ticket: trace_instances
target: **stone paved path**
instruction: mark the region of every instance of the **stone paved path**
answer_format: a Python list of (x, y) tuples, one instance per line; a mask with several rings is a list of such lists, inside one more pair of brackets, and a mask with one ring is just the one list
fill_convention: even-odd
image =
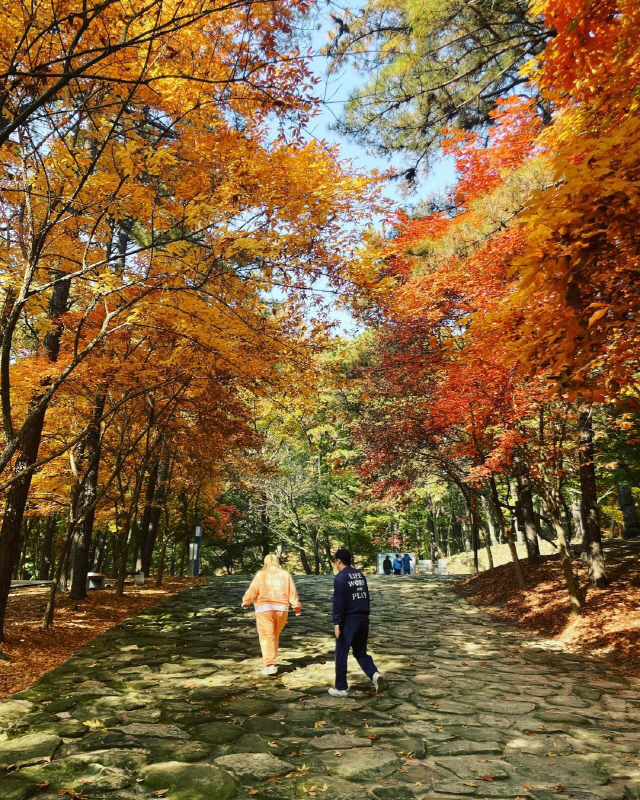
[(10, 770), (0, 780), (1, 800), (59, 800), (63, 796), (124, 800), (159, 797), (181, 800), (352, 798), (461, 800), (465, 798), (527, 798), (535, 800), (639, 797), (640, 681), (613, 674), (603, 663), (551, 650), (493, 621), (454, 595), (441, 580), (419, 577), (371, 579), (374, 608), (372, 651), (391, 682), (387, 692), (377, 697), (359, 673), (351, 671), (353, 698), (339, 701), (325, 694), (332, 677), (331, 577), (298, 579), (304, 616), (291, 619), (283, 636), (285, 668), (276, 680), (260, 677), (253, 614), (238, 609), (246, 581), (221, 578), (170, 599), (102, 635), (29, 690), (0, 705), (0, 765)]

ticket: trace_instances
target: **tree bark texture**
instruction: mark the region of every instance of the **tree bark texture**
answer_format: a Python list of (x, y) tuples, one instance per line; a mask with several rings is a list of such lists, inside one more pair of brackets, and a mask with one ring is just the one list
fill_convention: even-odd
[(574, 544), (584, 544), (584, 533), (582, 525), (580, 504), (579, 500), (573, 499), (570, 505), (570, 510), (575, 533), (574, 540)]
[(40, 580), (48, 580), (52, 579), (53, 573), (54, 544), (57, 524), (57, 514), (52, 514), (47, 518), (46, 522), (39, 569), (38, 576)]
[(524, 526), (524, 522), (521, 509), (518, 502), (518, 493), (516, 480), (509, 480), (509, 495), (514, 507), (514, 528), (517, 544), (525, 544)]
[(89, 571), (89, 559), (95, 514), (95, 505), (98, 492), (98, 480), (101, 452), (101, 421), (107, 396), (101, 394), (96, 397), (90, 425), (85, 438), (84, 449), (86, 456), (86, 468), (79, 491), (77, 518), (78, 522), (73, 536), (70, 555), (72, 571), (70, 597), (79, 600), (87, 597), (87, 575)]
[(540, 563), (541, 557), (539, 543), (539, 530), (537, 520), (534, 509), (531, 483), (528, 475), (519, 475), (517, 478), (517, 501), (521, 516), (528, 556), (528, 560), (530, 564)]
[(153, 553), (157, 538), (160, 520), (168, 489), (169, 467), (170, 465), (168, 459), (163, 459), (158, 466), (156, 462), (157, 481), (148, 516), (146, 506), (141, 535), (141, 569), (147, 577), (151, 572)]
[(556, 534), (561, 561), (570, 602), (571, 616), (579, 616), (582, 609), (582, 604), (578, 594), (578, 584), (574, 574), (564, 528), (562, 524), (560, 512), (560, 501), (552, 493), (546, 500), (547, 509), (552, 521), (553, 527)]
[[(4, 641), (4, 621), (12, 573), (19, 555), (20, 533), (33, 473), (29, 471), (14, 480), (9, 489), (6, 498), (4, 515), (0, 532), (0, 641)], [(59, 354), (61, 334), (63, 329), (60, 318), (67, 309), (70, 286), (70, 280), (61, 280), (55, 285), (48, 307), (48, 315), (53, 324), (51, 330), (46, 334), (43, 344), (44, 353), (51, 363), (55, 363)], [(30, 425), (23, 432), (22, 441), (18, 449), (14, 469), (14, 475), (18, 475), (36, 464), (46, 413), (46, 406), (42, 406), (32, 417)], [(42, 396), (34, 397), (33, 404), (38, 404)], [(54, 277), (60, 278), (62, 273), (55, 272)]]
[(490, 503), (487, 497), (481, 493), (480, 498), (485, 514), (487, 527), (489, 532), (490, 540), (492, 546), (498, 546), (499, 543), (496, 534)]
[(607, 576), (602, 545), (602, 539), (598, 504), (593, 443), (592, 410), (590, 406), (585, 405), (580, 408), (578, 416), (578, 438), (579, 470), (581, 490), (581, 516), (584, 533), (584, 544), (587, 552), (589, 581), (591, 587), (605, 588), (609, 583)]
[(518, 555), (516, 545), (512, 531), (506, 524), (500, 503), (494, 476), (490, 477), (490, 485), (493, 503), (502, 537), (507, 539), (517, 582), (520, 587), (524, 589), (525, 583), (524, 577)]

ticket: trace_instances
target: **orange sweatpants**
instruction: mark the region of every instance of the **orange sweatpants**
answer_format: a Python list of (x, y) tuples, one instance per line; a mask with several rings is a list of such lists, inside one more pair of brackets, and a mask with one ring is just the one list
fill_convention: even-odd
[(287, 621), (288, 615), (288, 611), (264, 611), (256, 613), (255, 616), (262, 654), (265, 666), (276, 665), (277, 657), (279, 642), (279, 636)]

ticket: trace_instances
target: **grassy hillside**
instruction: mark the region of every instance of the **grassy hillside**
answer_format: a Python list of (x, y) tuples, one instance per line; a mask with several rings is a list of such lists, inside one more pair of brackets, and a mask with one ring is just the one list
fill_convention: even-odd
[[(447, 559), (448, 573), (454, 575), (460, 575), (473, 574), (474, 570), (473, 565), (473, 552), (464, 552), (451, 557)], [(494, 566), (500, 566), (510, 562), (511, 558), (508, 543), (491, 547), (494, 562)], [(481, 571), (488, 570), (488, 560), (486, 550), (483, 546), (479, 551), (479, 566)], [(540, 547), (542, 555), (551, 555), (556, 553), (557, 551), (551, 544), (543, 540), (540, 540)], [(526, 558), (527, 555), (526, 546), (523, 544), (517, 546), (518, 554), (520, 558)]]

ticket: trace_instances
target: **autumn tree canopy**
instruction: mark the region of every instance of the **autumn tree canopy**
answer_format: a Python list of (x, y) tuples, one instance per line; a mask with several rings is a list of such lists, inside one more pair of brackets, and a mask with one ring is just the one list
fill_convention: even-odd
[[(605, 589), (611, 579), (602, 548), (606, 533), (638, 536), (638, 193), (640, 132), (637, 112), (639, 8), (630, 0), (513, 0), (461, 2), (385, 0), (341, 12), (325, 54), (332, 70), (354, 63), (363, 76), (344, 109), (340, 128), (379, 153), (405, 156), (404, 175), (419, 193), (423, 174), (443, 156), (455, 162), (456, 182), (437, 200), (427, 197), (392, 208), (379, 198), (381, 179), (342, 162), (338, 145), (312, 140), (304, 128), (320, 105), (317, 75), (300, 33), (314, 8), (310, 2), (154, 2), (137, 11), (121, 1), (25, 6), (0, 0), (0, 290), (0, 493), (0, 620), (14, 575), (52, 580), (45, 627), (53, 625), (56, 593), (63, 588), (81, 602), (91, 569), (109, 573), (121, 595), (132, 572), (185, 574), (195, 525), (204, 529), (203, 563), (208, 571), (249, 571), (273, 548), (309, 574), (331, 569), (331, 549), (344, 543), (370, 563), (378, 549), (409, 548), (435, 560), (468, 550), (491, 567), (500, 546), (508, 552), (517, 584), (553, 550), (563, 568), (571, 613), (578, 614), (586, 601), (574, 564), (579, 549), (587, 554), (589, 586)], [(338, 335), (314, 302), (319, 287), (356, 317), (362, 330), (353, 338)]]

